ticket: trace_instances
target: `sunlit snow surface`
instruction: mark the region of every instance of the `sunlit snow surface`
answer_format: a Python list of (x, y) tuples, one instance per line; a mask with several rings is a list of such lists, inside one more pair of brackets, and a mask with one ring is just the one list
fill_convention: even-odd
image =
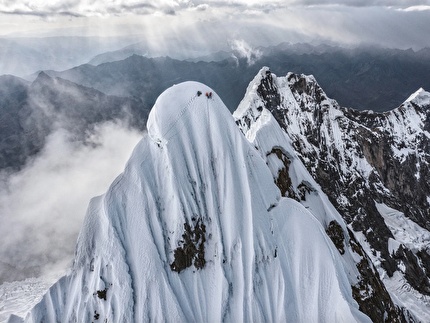
[[(123, 173), (112, 184), (107, 193), (91, 201), (78, 242), (75, 260), (71, 273), (58, 281), (26, 318), (27, 322), (54, 321), (89, 322), (95, 320), (113, 322), (169, 321), (174, 322), (216, 322), (220, 321), (243, 322), (338, 322), (369, 321), (352, 298), (350, 284), (345, 263), (317, 220), (304, 206), (293, 200), (281, 197), (268, 166), (260, 155), (241, 134), (228, 110), (213, 91), (200, 83), (186, 82), (170, 88), (159, 97), (149, 117), (148, 133), (136, 147)], [(206, 226), (205, 258), (206, 264), (200, 271), (192, 266), (177, 273), (170, 266), (174, 259), (173, 253), (183, 239), (184, 223), (192, 225), (199, 218)], [(205, 92), (213, 92), (209, 99)]]
[(1, 302), (0, 309), (0, 322), (6, 322), (11, 314), (19, 316), (25, 316), (28, 311), (41, 300), (43, 296), (52, 284), (45, 279), (39, 278), (29, 278), (23, 281), (6, 282), (0, 285), (0, 298)]

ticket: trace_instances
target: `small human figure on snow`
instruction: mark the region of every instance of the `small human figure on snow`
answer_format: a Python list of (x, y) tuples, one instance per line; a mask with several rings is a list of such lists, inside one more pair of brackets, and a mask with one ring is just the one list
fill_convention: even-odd
[(212, 92), (206, 92), (206, 94), (205, 94), (208, 99), (212, 98)]

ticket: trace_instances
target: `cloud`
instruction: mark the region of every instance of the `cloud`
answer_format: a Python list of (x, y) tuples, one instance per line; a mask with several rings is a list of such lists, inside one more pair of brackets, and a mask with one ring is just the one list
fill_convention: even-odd
[(237, 13), (250, 12), (260, 12), (269, 13), (276, 10), (287, 9), (292, 6), (319, 6), (336, 5), (356, 7), (385, 7), (406, 8), (430, 5), (430, 0), (349, 0), (345, 1), (337, 0), (288, 0), (284, 1), (276, 0), (235, 0), (231, 1), (209, 0), (204, 1), (176, 0), (115, 0), (107, 2), (100, 0), (49, 0), (41, 2), (31, 2), (27, 0), (19, 0), (15, 1), (5, 0), (0, 0), (0, 13), (16, 15), (29, 15), (45, 17), (50, 16), (69, 16), (73, 17), (106, 16), (112, 16), (132, 14), (139, 15), (164, 14), (169, 15), (173, 15), (181, 11), (185, 11), (191, 8), (203, 11), (209, 7), (216, 8), (226, 11), (233, 10)]
[(144, 0), (140, 1), (130, 0), (116, 0), (108, 2), (99, 0), (71, 0), (67, 1), (61, 0), (51, 0), (40, 2), (35, 2), (31, 3), (27, 0), (9, 1), (11, 0), (2, 0), (0, 3), (0, 13), (16, 15), (53, 16), (70, 16), (74, 17), (93, 16), (112, 16), (128, 14), (132, 13), (138, 15), (158, 14), (162, 13), (170, 15), (175, 13), (176, 9), (186, 8), (191, 5), (189, 1), (179, 0)]
[(0, 189), (0, 245), (0, 280), (15, 280), (33, 276), (56, 276), (62, 274), (73, 258), (75, 244), (90, 198), (105, 192), (112, 181), (122, 170), (141, 134), (127, 128), (118, 123), (108, 122), (98, 126), (85, 144), (69, 141), (70, 134), (64, 130), (58, 130), (50, 135), (42, 152), (20, 172), (5, 178), (4, 174)]
[(249, 66), (255, 64), (257, 60), (261, 58), (262, 54), (260, 50), (252, 48), (247, 42), (242, 39), (240, 40), (235, 40), (231, 41), (231, 49), (233, 52), (233, 54), (236, 59), (241, 58), (245, 58)]
[(402, 10), (407, 12), (420, 11), (430, 11), (430, 5), (414, 5), (416, 6), (411, 6), (400, 10)]
[[(327, 42), (351, 45), (363, 43), (374, 43), (388, 47), (406, 48), (410, 47), (417, 49), (430, 46), (430, 39), (427, 35), (430, 7), (430, 0), (293, 0), (232, 0), (228, 1), (214, 0), (115, 0), (107, 2), (99, 0), (71, 0), (67, 1), (51, 0), (30, 4), (29, 0), (0, 0), (0, 33), (6, 35), (15, 31), (21, 36), (25, 31), (33, 34), (43, 32), (47, 35), (64, 35), (68, 33), (75, 36), (88, 35), (106, 36), (119, 35), (138, 35), (142, 37), (135, 42), (146, 40), (156, 48), (169, 45), (177, 39), (178, 43), (171, 47), (183, 49), (190, 46), (197, 55), (206, 55), (213, 50), (226, 50), (230, 46), (225, 39), (241, 39), (250, 44), (266, 46), (279, 44), (281, 42)], [(176, 58), (175, 53), (162, 53)], [(31, 16), (42, 17), (36, 20)]]
[(324, 6), (339, 5), (349, 7), (380, 7), (393, 8), (391, 7), (400, 8), (406, 8), (412, 6), (422, 5), (429, 4), (430, 1), (426, 0), (372, 0), (295, 0), (294, 3), (296, 5), (306, 6), (310, 5), (317, 6)]

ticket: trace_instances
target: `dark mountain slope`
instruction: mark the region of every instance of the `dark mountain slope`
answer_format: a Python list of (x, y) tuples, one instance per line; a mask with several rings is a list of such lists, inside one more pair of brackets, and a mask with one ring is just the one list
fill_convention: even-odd
[(139, 97), (149, 109), (152, 106), (156, 98), (165, 88), (181, 81), (196, 80), (209, 84), (222, 95), (227, 107), (232, 111), (236, 108), (243, 96), (248, 83), (263, 65), (270, 66), (283, 76), (289, 72), (312, 74), (317, 78), (329, 96), (337, 99), (341, 105), (362, 110), (386, 111), (400, 104), (411, 93), (420, 87), (430, 88), (430, 54), (426, 51), (362, 48), (348, 50), (338, 47), (297, 44), (258, 49), (262, 54), (254, 65), (249, 65), (245, 59), (236, 59), (230, 58), (217, 61), (183, 61), (167, 58), (149, 58), (135, 55), (121, 61), (109, 62), (96, 66), (84, 65), (62, 72), (50, 72), (48, 73), (87, 86), (93, 87), (108, 94)]
[(47, 135), (56, 129), (61, 128), (70, 132), (74, 140), (84, 141), (94, 125), (100, 122), (111, 120), (120, 119), (139, 129), (143, 129), (148, 112), (142, 106), (138, 100), (108, 95), (96, 90), (58, 78), (53, 78), (42, 72), (32, 84), (12, 76), (0, 76), (0, 118), (3, 122), (0, 131), (2, 140), (0, 144), (0, 169), (19, 169), (29, 157), (37, 153), (43, 146)]

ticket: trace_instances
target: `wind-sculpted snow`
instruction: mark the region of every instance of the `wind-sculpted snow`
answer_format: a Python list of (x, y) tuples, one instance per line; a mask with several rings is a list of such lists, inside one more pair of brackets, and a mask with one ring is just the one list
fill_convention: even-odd
[(201, 83), (186, 82), (170, 88), (159, 97), (148, 119), (148, 132), (134, 150), (123, 174), (114, 181), (105, 195), (92, 199), (77, 245), (75, 261), (70, 273), (55, 284), (26, 318), (26, 322), (59, 321), (141, 322), (148, 321), (189, 322), (336, 322), (371, 321), (359, 309), (353, 298), (345, 263), (315, 217), (302, 205), (291, 199), (282, 197), (264, 160), (242, 135), (218, 95)]

